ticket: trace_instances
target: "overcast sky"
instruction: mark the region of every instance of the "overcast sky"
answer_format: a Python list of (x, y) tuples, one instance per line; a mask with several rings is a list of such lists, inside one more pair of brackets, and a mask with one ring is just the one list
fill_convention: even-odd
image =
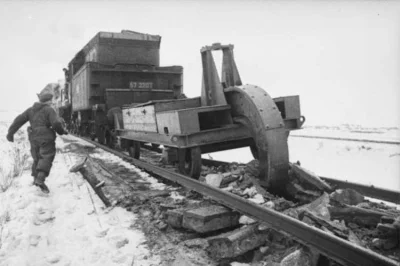
[(161, 65), (182, 65), (184, 69), (184, 91), (189, 96), (200, 96), (201, 74), (200, 47), (216, 42), (235, 44), (235, 57), (243, 82), (263, 87), (271, 96), (300, 95), (302, 111), (309, 124), (321, 124), (330, 125), (346, 123), (359, 124), (366, 126), (400, 126), (400, 1), (366, 1), (362, 2), (328, 1), (309, 2), (235, 1), (100, 1), (65, 1), (53, 2), (33, 1), (28, 2), (0, 2), (0, 72), (2, 77), (0, 109), (25, 109), (37, 99), (36, 94), (48, 83), (63, 78), (62, 70), (77, 52), (99, 31), (119, 31), (126, 29), (162, 36), (161, 51)]

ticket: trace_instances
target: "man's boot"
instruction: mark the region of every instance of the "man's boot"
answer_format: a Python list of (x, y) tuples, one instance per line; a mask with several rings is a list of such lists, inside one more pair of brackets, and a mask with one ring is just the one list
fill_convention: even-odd
[(45, 184), (44, 182), (46, 177), (46, 173), (40, 171), (40, 172), (37, 173), (37, 176), (34, 182), (34, 184), (40, 188), (42, 192), (48, 194), (50, 192), (48, 188)]
[(33, 183), (31, 184), (35, 185), (36, 180), (37, 176), (37, 173), (32, 173), (31, 175), (33, 178)]

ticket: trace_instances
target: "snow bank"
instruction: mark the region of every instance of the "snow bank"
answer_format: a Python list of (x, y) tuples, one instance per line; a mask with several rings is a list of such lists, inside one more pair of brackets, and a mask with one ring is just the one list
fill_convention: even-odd
[(63, 141), (58, 137), (57, 146), (59, 151), (56, 157), (52, 171), (46, 182), (51, 192), (48, 196), (40, 192), (38, 188), (32, 185), (32, 178), (29, 170), (25, 171), (21, 177), (15, 180), (12, 186), (4, 193), (0, 193), (0, 266), (26, 265), (39, 266), (55, 264), (62, 265), (133, 265), (141, 265), (160, 264), (158, 257), (150, 255), (144, 234), (134, 226), (136, 217), (133, 213), (128, 212), (121, 208), (105, 209), (102, 203), (91, 188), (79, 174), (69, 173), (69, 169), (78, 159), (70, 155), (62, 153)]

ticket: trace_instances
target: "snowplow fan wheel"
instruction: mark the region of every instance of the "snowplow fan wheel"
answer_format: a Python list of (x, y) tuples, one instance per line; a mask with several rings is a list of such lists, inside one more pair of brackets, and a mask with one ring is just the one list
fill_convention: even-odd
[(230, 87), (225, 90), (225, 95), (228, 103), (231, 107), (232, 117), (236, 123), (242, 124), (248, 128), (254, 140), (255, 146), (251, 148), (254, 157), (259, 159), (260, 183), (264, 186), (279, 194), (284, 194), (288, 178), (289, 162), (289, 157), (287, 139), (288, 134), (285, 128), (283, 119), (275, 103), (265, 90), (256, 86), (250, 85), (242, 85), (244, 86)]
[(140, 157), (140, 142), (131, 140), (133, 141), (129, 141), (128, 152), (130, 156), (131, 157), (135, 159), (139, 159)]
[(201, 151), (200, 147), (192, 147), (194, 148), (184, 149), (178, 149), (178, 165), (179, 171), (181, 174), (189, 176), (195, 179), (199, 179), (201, 172)]
[(253, 158), (259, 160), (258, 150), (256, 146), (257, 145), (251, 145), (250, 148), (250, 150), (253, 156)]

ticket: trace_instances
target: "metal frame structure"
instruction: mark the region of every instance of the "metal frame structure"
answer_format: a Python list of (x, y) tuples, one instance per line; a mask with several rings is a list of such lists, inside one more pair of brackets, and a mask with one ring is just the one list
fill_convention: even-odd
[[(255, 158), (260, 159), (260, 177), (262, 185), (270, 187), (279, 194), (284, 187), (288, 177), (289, 161), (287, 138), (290, 130), (300, 128), (304, 120), (300, 113), (300, 108), (298, 96), (281, 97), (274, 100), (263, 88), (251, 85), (243, 85), (233, 55), (233, 45), (214, 44), (200, 49), (203, 69), (203, 76), (200, 105), (186, 105), (186, 101), (178, 102), (161, 102), (164, 107), (159, 109), (160, 102), (154, 101), (146, 104), (126, 107), (123, 111), (124, 127), (117, 128), (117, 135), (121, 137), (127, 145), (131, 155), (135, 158), (140, 158), (140, 146), (136, 142), (148, 142), (176, 148), (178, 153), (178, 161), (181, 166), (182, 173), (189, 174), (196, 178), (200, 176), (201, 162), (201, 153), (219, 151), (249, 146)], [(223, 56), (221, 79), (219, 77), (212, 52), (222, 50)], [(183, 167), (189, 163), (190, 167)]]

